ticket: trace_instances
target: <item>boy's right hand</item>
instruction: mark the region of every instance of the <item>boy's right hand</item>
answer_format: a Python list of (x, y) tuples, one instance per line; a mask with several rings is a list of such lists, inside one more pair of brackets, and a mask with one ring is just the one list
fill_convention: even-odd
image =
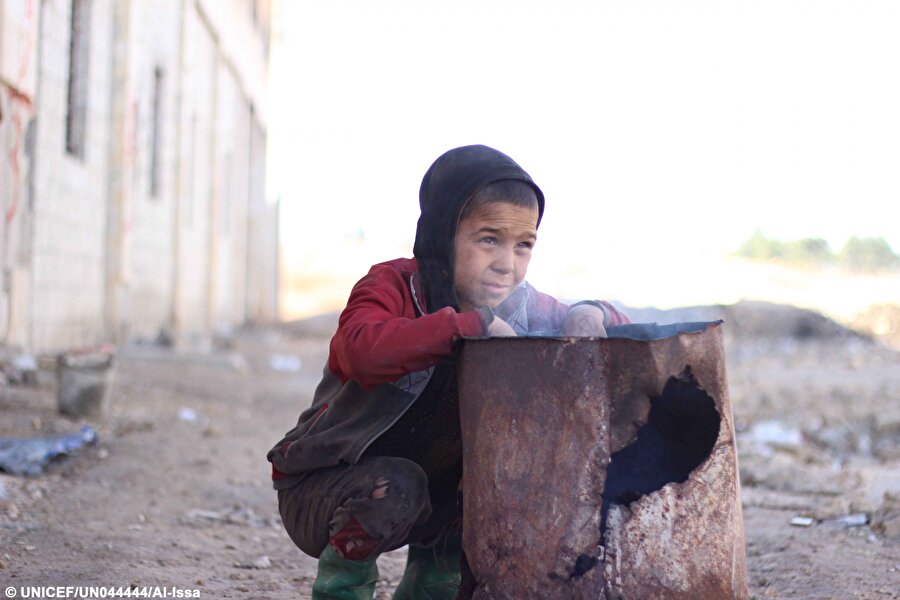
[(517, 334), (509, 324), (503, 320), (495, 316), (489, 325), (487, 333), (489, 337), (503, 337), (516, 336)]

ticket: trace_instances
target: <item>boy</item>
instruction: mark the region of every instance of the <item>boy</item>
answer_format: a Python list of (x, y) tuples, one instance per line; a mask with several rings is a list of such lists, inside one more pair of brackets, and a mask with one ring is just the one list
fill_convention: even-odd
[(460, 337), (552, 334), (605, 336), (605, 327), (629, 322), (608, 303), (591, 301), (569, 306), (535, 290), (524, 281), (544, 206), (544, 195), (527, 173), (509, 157), (484, 145), (452, 149), (437, 159), (427, 172), (420, 188), (420, 212), (413, 259), (399, 259), (376, 265), (354, 287), (330, 345), (329, 359), (310, 408), (301, 414), (297, 425), (268, 452), (283, 522), (290, 537), (302, 551), (319, 559), (318, 576), (313, 588), (313, 599), (372, 599), (377, 575), (375, 559), (383, 552), (409, 544), (408, 564), (394, 599), (454, 599), (459, 585), (460, 538), (457, 501), (462, 456), (453, 347)]

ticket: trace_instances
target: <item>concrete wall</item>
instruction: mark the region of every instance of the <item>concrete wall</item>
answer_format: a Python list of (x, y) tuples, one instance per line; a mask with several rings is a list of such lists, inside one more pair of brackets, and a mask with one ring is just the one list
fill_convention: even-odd
[(246, 298), (246, 314), (248, 320), (259, 322), (271, 321), (277, 319), (278, 307), (270, 301), (278, 296), (278, 275), (279, 271), (278, 258), (278, 205), (269, 203), (260, 191), (264, 189), (265, 167), (260, 148), (265, 148), (267, 142), (265, 132), (257, 123), (252, 122), (250, 139), (252, 167), (250, 174), (250, 184), (251, 195), (248, 207), (248, 220)]
[(66, 151), (66, 126), (71, 7), (69, 0), (46, 0), (41, 3), (37, 103), (37, 132), (33, 168), (34, 186), (34, 232), (31, 298), (31, 342), (35, 347), (72, 346), (97, 342), (105, 337), (104, 322), (106, 238), (110, 124), (108, 116), (110, 109), (110, 55), (112, 0), (94, 0), (89, 11), (88, 77), (84, 151), (80, 158)]
[[(129, 258), (122, 293), (124, 297), (122, 320), (128, 323), (128, 334), (146, 337), (153, 336), (170, 317), (172, 310), (173, 271), (176, 265), (173, 256), (175, 206), (177, 202), (175, 171), (177, 159), (176, 135), (177, 131), (180, 36), (173, 36), (170, 32), (181, 30), (182, 14), (180, 3), (170, 0), (146, 0), (132, 3), (126, 19), (127, 31), (123, 31), (131, 51), (116, 59), (126, 61), (127, 76), (122, 83), (122, 96), (131, 113), (123, 132), (132, 138), (130, 157), (113, 157), (113, 168), (130, 169), (130, 176), (122, 193), (130, 204), (129, 222), (123, 224), (128, 230)], [(153, 168), (157, 169), (157, 185), (153, 188), (150, 175)], [(157, 147), (154, 167), (154, 135)], [(116, 164), (127, 159), (130, 165)]]
[[(0, 295), (0, 334), (3, 340), (41, 351), (136, 337), (150, 338), (164, 328), (178, 338), (207, 335), (248, 321), (277, 318), (276, 257), (265, 248), (275, 236), (276, 219), (253, 216), (265, 204), (263, 183), (269, 3), (249, 0), (83, 0), (90, 8), (84, 151), (67, 151), (66, 133), (72, 0), (0, 0), (0, 200), (5, 210), (15, 203), (28, 207), (2, 228), (3, 291)], [(15, 80), (30, 35), (34, 51), (29, 76)], [(20, 128), (7, 116), (11, 96), (19, 97)], [(32, 122), (33, 153), (23, 143), (28, 122)]]
[(176, 252), (179, 269), (176, 275), (174, 324), (177, 330), (193, 335), (208, 329), (207, 315), (209, 311), (208, 288), (210, 262), (209, 249), (211, 232), (209, 219), (212, 188), (214, 133), (214, 117), (216, 110), (215, 74), (218, 62), (214, 38), (197, 11), (187, 8), (184, 17), (181, 130), (180, 142), (181, 172), (178, 182), (180, 202), (177, 212), (177, 227)]
[(32, 243), (33, 217), (31, 186), (31, 159), (34, 153), (34, 140), (36, 127), (35, 104), (37, 77), (39, 13), (33, 4), (15, 0), (0, 0), (0, 335), (11, 343), (24, 346), (30, 342), (30, 295), (31, 279), (30, 260)]

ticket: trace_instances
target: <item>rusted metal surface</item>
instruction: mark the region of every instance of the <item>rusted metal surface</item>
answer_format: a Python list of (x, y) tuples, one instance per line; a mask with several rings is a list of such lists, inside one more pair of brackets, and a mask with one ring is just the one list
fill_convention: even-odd
[(721, 329), (718, 323), (694, 326), (695, 331), (650, 341), (619, 339), (499, 338), (466, 340), (460, 358), (459, 378), (464, 457), (464, 547), (476, 584), (472, 599), (686, 598), (747, 598), (744, 541), (733, 424), (727, 390)]

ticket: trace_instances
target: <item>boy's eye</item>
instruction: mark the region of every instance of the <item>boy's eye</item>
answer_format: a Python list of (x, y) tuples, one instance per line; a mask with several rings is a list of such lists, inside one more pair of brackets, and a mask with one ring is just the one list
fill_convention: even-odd
[(534, 245), (534, 242), (530, 241), (523, 241), (517, 245), (521, 248), (532, 249)]
[(479, 240), (480, 242), (490, 244), (496, 244), (497, 242), (497, 238), (493, 236), (485, 236)]

